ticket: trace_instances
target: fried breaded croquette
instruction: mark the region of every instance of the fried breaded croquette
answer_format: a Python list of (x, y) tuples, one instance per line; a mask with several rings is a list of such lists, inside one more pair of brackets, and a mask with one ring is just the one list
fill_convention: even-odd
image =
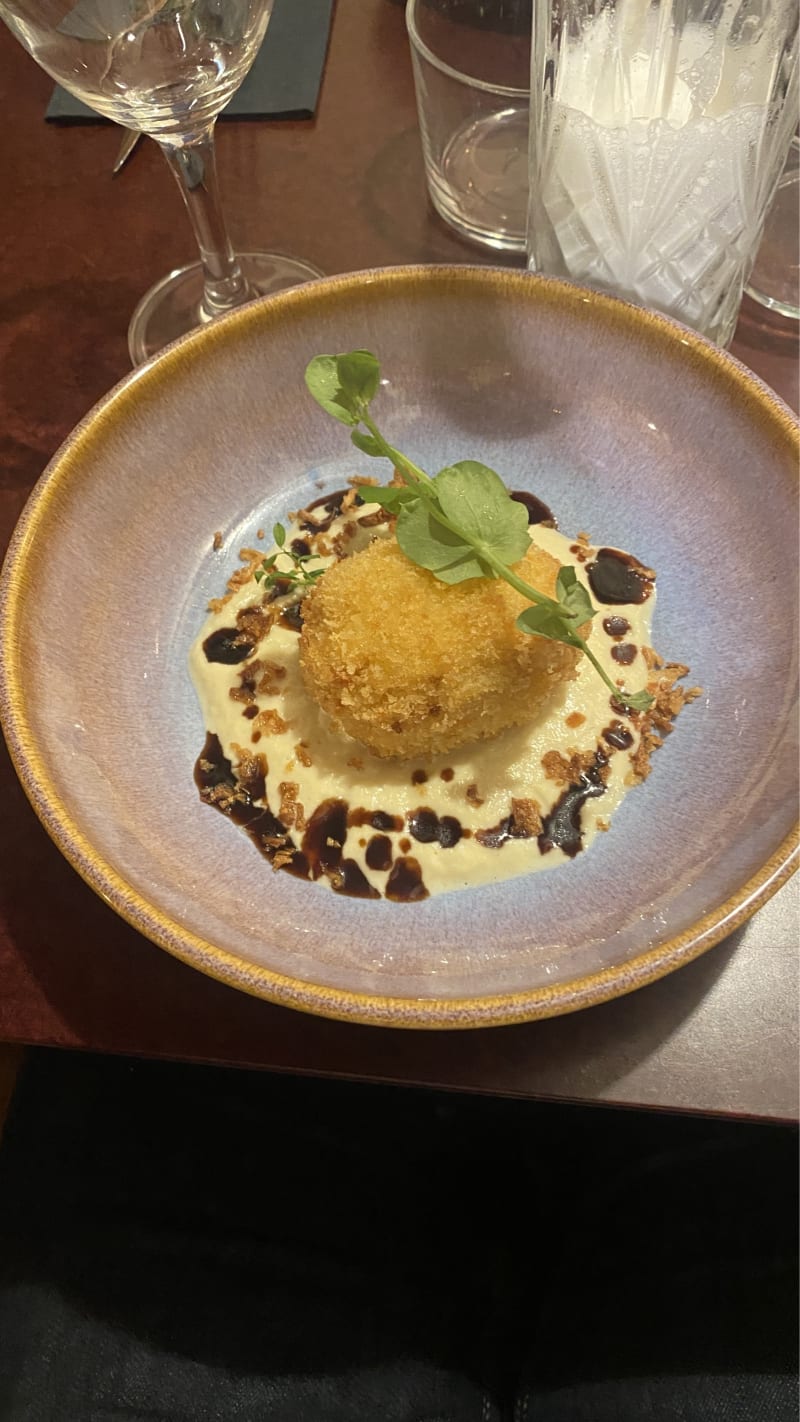
[[(476, 579), (448, 586), (406, 558), (394, 539), (374, 540), (367, 548), (331, 567), (305, 600), (299, 659), (306, 688), (337, 726), (381, 757), (407, 758), (434, 755), (530, 721), (559, 684), (573, 679), (581, 652), (565, 644), (516, 630), (515, 618), (529, 603), (502, 579)], [(533, 545), (515, 568), (519, 576), (547, 595), (554, 597), (558, 563)]]

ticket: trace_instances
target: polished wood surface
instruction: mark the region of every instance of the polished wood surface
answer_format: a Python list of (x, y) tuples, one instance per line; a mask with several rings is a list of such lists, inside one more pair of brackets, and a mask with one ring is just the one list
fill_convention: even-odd
[[(634, 996), (573, 1017), (521, 1027), (461, 1034), (388, 1032), (304, 1017), (236, 993), (182, 966), (132, 931), (78, 879), (50, 842), (27, 803), (3, 749), (0, 774), (0, 1041), (41, 1043), (504, 1092), (782, 1117), (796, 1114), (796, 892), (788, 885), (745, 927), (697, 963)], [(5, 130), (0, 159), (4, 213), (0, 239), (0, 536), (4, 547), (31, 487), (64, 436), (98, 398), (129, 371), (125, 329), (132, 309), (150, 283), (193, 257), (190, 233), (165, 163), (151, 142), (144, 142), (118, 179), (110, 176), (120, 132), (106, 125), (56, 127), (42, 120), (52, 84), (0, 25), (0, 94)], [(331, 273), (396, 263), (488, 260), (454, 236), (428, 208), (402, 9), (394, 0), (338, 0), (317, 116), (312, 122), (229, 122), (218, 131), (219, 164), (234, 240), (241, 250), (262, 246), (304, 257)], [(733, 351), (794, 407), (798, 402), (797, 329), (746, 301)]]

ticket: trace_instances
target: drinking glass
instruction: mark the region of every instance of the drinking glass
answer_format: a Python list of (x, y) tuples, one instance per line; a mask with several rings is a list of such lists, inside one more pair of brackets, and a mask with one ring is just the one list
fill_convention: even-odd
[(432, 204), (442, 218), (464, 237), (492, 249), (524, 253), (528, 183), (527, 170), (531, 23), (531, 0), (508, 0), (488, 6), (484, 0), (407, 0), (406, 14), (427, 183)]
[(201, 260), (170, 273), (144, 296), (131, 319), (128, 348), (136, 366), (182, 334), (249, 300), (322, 275), (314, 266), (290, 257), (259, 252), (235, 255), (221, 209), (214, 154), (215, 120), (249, 71), (266, 31), (274, 0), (76, 0), (0, 0), (0, 16), (40, 66), (66, 89), (105, 116), (130, 129), (146, 133), (159, 144), (176, 179), (192, 225)]
[(760, 246), (746, 288), (748, 294), (762, 305), (791, 319), (800, 320), (800, 139), (795, 135), (766, 221)]
[(528, 243), (531, 268), (602, 289), (673, 316), (724, 347), (733, 335), (743, 291), (797, 121), (798, 47), (798, 0), (542, 0), (534, 6)]

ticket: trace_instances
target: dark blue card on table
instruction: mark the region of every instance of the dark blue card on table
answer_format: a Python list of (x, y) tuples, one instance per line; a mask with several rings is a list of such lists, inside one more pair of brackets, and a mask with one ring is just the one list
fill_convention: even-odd
[[(334, 0), (275, 0), (265, 39), (250, 71), (220, 117), (225, 118), (269, 118), (314, 117), (325, 60)], [(45, 115), (48, 121), (71, 123), (106, 122), (100, 115), (60, 87), (56, 87)]]

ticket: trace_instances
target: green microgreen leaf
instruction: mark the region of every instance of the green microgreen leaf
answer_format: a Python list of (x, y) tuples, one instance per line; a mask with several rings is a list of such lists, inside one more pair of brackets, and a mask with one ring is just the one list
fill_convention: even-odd
[(557, 598), (561, 606), (569, 612), (576, 627), (591, 619), (595, 613), (588, 591), (578, 578), (574, 567), (566, 566), (560, 569), (556, 583)]
[(403, 504), (415, 503), (419, 501), (419, 494), (414, 488), (406, 486), (359, 486), (364, 503), (376, 503), (392, 512), (397, 512)]
[(465, 460), (445, 468), (435, 477), (434, 488), (443, 514), (472, 540), (476, 549), (485, 548), (506, 564), (516, 563), (524, 556), (530, 545), (527, 512), (523, 504), (512, 499), (504, 483), (494, 470), (477, 461)]
[(380, 442), (372, 435), (364, 433), (360, 430), (354, 429), (351, 433), (351, 437), (352, 443), (364, 453), (372, 457), (384, 457), (384, 449)]
[(648, 710), (653, 703), (654, 698), (650, 693), (645, 690), (635, 693), (627, 693), (617, 688), (616, 694), (616, 699), (622, 703), (631, 710), (644, 712)]
[(305, 378), (308, 389), (319, 405), (328, 413), (345, 425), (354, 426), (358, 424), (361, 416), (358, 409), (347, 392), (342, 389), (337, 368), (337, 357), (329, 355), (321, 355), (314, 358), (306, 368)]
[(572, 645), (571, 629), (566, 623), (567, 621), (557, 607), (540, 606), (532, 605), (517, 616), (515, 624), (520, 631), (556, 640), (564, 641)]
[(416, 564), (437, 574), (468, 558), (475, 563), (476, 571), (465, 575), (471, 577), (484, 576), (484, 570), (474, 557), (474, 552), (470, 544), (437, 521), (432, 514), (427, 499), (416, 499), (401, 506), (397, 526), (397, 540), (403, 552)]
[(380, 377), (380, 368), (378, 359), (370, 352), (363, 349), (336, 356), (336, 367), (340, 388), (353, 403), (353, 407), (359, 406), (368, 407), (378, 388)]
[[(368, 409), (380, 385), (379, 360), (369, 351), (359, 350), (334, 356), (320, 355), (310, 361), (304, 374), (310, 392), (324, 410), (349, 427), (354, 445), (370, 457), (387, 457), (405, 482), (404, 486), (365, 490), (363, 497), (397, 514), (397, 542), (408, 558), (447, 584), (480, 577), (501, 577), (532, 603), (517, 617), (516, 626), (524, 632), (557, 640), (581, 649), (620, 703), (634, 710), (646, 710), (653, 699), (646, 691), (629, 694), (614, 684), (578, 630), (596, 614), (588, 592), (573, 567), (563, 567), (558, 574), (555, 599), (546, 596), (522, 580), (513, 568), (524, 556), (530, 544), (525, 506), (512, 498), (496, 471), (477, 461), (465, 460), (445, 467), (433, 478), (385, 439)], [(310, 581), (323, 570), (309, 573), (291, 551), (298, 581)]]
[(491, 577), (495, 575), (471, 552), (451, 564), (435, 571), (434, 575), (437, 580), (450, 585), (481, 577)]
[(285, 528), (279, 523), (273, 526), (273, 537), (274, 541), (279, 548), (283, 549), (285, 544), (286, 534)]
[(305, 377), (310, 393), (325, 410), (346, 425), (354, 426), (359, 423), (378, 387), (380, 375), (379, 363), (372, 353), (365, 351), (355, 351), (335, 356), (323, 355), (314, 358), (306, 368)]

